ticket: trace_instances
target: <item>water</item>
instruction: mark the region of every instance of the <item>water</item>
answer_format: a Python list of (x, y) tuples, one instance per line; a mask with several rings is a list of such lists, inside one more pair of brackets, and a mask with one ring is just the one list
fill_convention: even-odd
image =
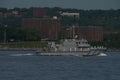
[(106, 57), (82, 57), (64, 56), (35, 56), (35, 52), (33, 51), (0, 51), (0, 80), (120, 80), (120, 52), (110, 52), (106, 53), (109, 55)]

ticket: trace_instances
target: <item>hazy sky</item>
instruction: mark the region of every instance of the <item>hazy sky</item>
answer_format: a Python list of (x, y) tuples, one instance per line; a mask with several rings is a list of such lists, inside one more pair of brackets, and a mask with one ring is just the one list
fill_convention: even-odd
[(120, 9), (120, 0), (0, 0), (0, 7), (11, 8), (17, 7), (24, 8), (22, 7), (26, 8), (27, 6), (27, 8), (32, 7), (56, 7), (69, 8), (84, 9)]

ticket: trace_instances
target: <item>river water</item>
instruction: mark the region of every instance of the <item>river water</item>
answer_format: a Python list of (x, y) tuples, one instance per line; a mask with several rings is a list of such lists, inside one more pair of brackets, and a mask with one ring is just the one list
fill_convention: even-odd
[(107, 52), (107, 55), (109, 56), (103, 57), (98, 56), (96, 57), (82, 57), (64, 56), (35, 56), (35, 52), (33, 51), (0, 51), (0, 80), (120, 80), (120, 52)]

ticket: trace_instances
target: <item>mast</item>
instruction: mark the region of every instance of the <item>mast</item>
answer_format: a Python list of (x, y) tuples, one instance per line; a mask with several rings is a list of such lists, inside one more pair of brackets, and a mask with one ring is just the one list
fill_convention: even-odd
[(72, 37), (74, 40), (75, 36), (75, 26), (73, 24), (72, 29), (73, 34), (72, 32)]

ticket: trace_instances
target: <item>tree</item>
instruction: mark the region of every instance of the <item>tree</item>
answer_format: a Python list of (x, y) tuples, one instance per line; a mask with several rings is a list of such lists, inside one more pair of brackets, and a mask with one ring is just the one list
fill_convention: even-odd
[(40, 33), (37, 29), (31, 28), (27, 29), (24, 29), (25, 36), (25, 40), (30, 41), (36, 41), (40, 40)]

